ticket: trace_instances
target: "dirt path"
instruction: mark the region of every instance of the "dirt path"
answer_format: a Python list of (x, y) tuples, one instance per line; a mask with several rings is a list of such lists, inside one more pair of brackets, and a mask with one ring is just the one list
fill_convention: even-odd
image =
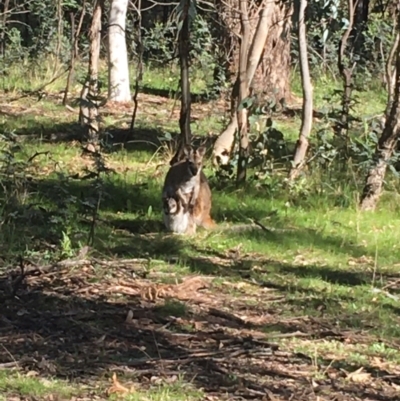
[[(0, 354), (0, 362), (4, 368), (12, 365), (25, 372), (34, 371), (43, 377), (52, 376), (95, 384), (116, 372), (119, 376), (132, 378), (135, 387), (148, 388), (158, 382), (168, 381), (181, 375), (198, 388), (202, 388), (209, 400), (225, 399), (236, 400), (250, 399), (269, 400), (399, 400), (400, 377), (386, 370), (348, 371), (345, 363), (317, 362), (308, 356), (285, 348), (279, 342), (281, 338), (293, 337), (315, 341), (332, 338), (345, 342), (363, 341), (356, 333), (339, 333), (324, 322), (303, 316), (299, 318), (281, 318), (278, 306), (285, 301), (285, 295), (271, 289), (259, 288), (255, 291), (246, 291), (250, 284), (224, 283), (216, 285), (211, 277), (187, 276), (176, 284), (174, 275), (153, 269), (147, 271), (142, 260), (109, 261), (89, 260), (78, 262), (76, 268), (55, 266), (44, 273), (34, 272), (23, 280), (17, 289), (17, 297), (9, 298), (10, 283), (18, 279), (18, 269), (11, 275), (2, 275), (0, 285), (1, 310), (0, 319), (0, 340), (3, 350)], [(243, 297), (234, 296), (227, 291), (229, 286), (243, 292)], [(280, 326), (280, 333), (267, 335), (265, 328)], [(260, 295), (266, 303), (271, 305), (267, 310), (259, 305)], [(99, 399), (88, 395), (86, 399)]]

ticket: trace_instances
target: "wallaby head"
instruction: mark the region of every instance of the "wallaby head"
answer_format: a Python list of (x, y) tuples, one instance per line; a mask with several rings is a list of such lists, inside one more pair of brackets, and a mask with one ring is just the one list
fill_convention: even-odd
[(199, 148), (195, 149), (194, 150), (192, 146), (185, 145), (182, 150), (185, 162), (186, 162), (189, 170), (193, 176), (197, 175), (200, 171), (202, 167), (203, 161), (204, 156), (206, 152), (206, 150), (204, 146), (200, 146)]
[(164, 198), (163, 201), (163, 209), (165, 214), (168, 215), (173, 215), (178, 213), (179, 211), (179, 205), (178, 201), (174, 198), (172, 197), (168, 197), (170, 198)]
[(199, 155), (201, 155), (201, 159), (203, 159), (205, 154), (206, 150), (205, 146), (199, 146), (195, 151), (194, 148), (190, 145), (180, 145), (177, 151), (171, 160), (169, 164), (172, 166), (175, 164), (185, 161), (192, 158), (196, 152)]
[(196, 233), (196, 225), (194, 219), (189, 212), (187, 212), (182, 204), (182, 201), (173, 197), (163, 198), (163, 220), (167, 230), (177, 234), (185, 234), (190, 235)]

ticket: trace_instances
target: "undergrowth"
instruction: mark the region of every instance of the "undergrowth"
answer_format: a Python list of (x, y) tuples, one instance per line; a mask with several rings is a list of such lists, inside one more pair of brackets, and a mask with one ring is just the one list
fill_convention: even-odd
[[(101, 161), (82, 156), (77, 136), (76, 115), (59, 106), (59, 100), (43, 99), (36, 103), (25, 98), (13, 104), (14, 118), (0, 117), (1, 140), (0, 171), (1, 200), (0, 251), (4, 262), (1, 269), (5, 272), (23, 260), (41, 264), (78, 256), (81, 249), (88, 244), (96, 258), (142, 258), (159, 273), (173, 273), (175, 281), (194, 274), (212, 277), (214, 295), (227, 295), (232, 302), (239, 299), (249, 308), (256, 307), (280, 317), (282, 323), (262, 324), (260, 329), (267, 339), (285, 332), (285, 320), (305, 318), (322, 320), (338, 331), (352, 331), (366, 334), (365, 344), (358, 347), (330, 341), (317, 343), (310, 340), (276, 340), (294, 351), (308, 354), (315, 362), (316, 372), (325, 376), (324, 364), (331, 352), (339, 359), (344, 355), (357, 366), (370, 366), (374, 357), (393, 362), (400, 361), (398, 347), (383, 344), (397, 343), (400, 338), (399, 299), (395, 284), (398, 280), (400, 231), (398, 181), (395, 173), (390, 173), (378, 212), (362, 214), (358, 209), (359, 194), (364, 180), (364, 167), (357, 161), (344, 168), (337, 155), (329, 159), (328, 140), (315, 139), (314, 147), (325, 146), (321, 155), (324, 163), (315, 158), (297, 184), (288, 188), (285, 182), (287, 161), (268, 161), (262, 179), (251, 175), (246, 188), (236, 189), (227, 177), (220, 177), (208, 162), (205, 169), (213, 190), (213, 215), (219, 228), (208, 232), (202, 230), (192, 239), (170, 237), (162, 226), (160, 192), (170, 156), (168, 139), (177, 129), (177, 121), (167, 122), (165, 116), (173, 105), (173, 100), (163, 100), (163, 108), (148, 102), (138, 123), (145, 135), (123, 148), (119, 137), (117, 113), (108, 117), (107, 127), (114, 137)], [(0, 391), (41, 396), (45, 388), (53, 393), (55, 385), (65, 398), (74, 392), (54, 382), (49, 386), (39, 380), (1, 373)], [(203, 394), (181, 378), (175, 378), (175, 383), (151, 387), (145, 398), (155, 400), (200, 399)], [(169, 300), (155, 308), (160, 318), (188, 319), (194, 312), (185, 302)], [(196, 133), (201, 140), (210, 130), (219, 131), (223, 122), (202, 105), (193, 105), (194, 110), (203, 120)], [(299, 119), (275, 115), (274, 122), (289, 143), (298, 133)], [(382, 93), (372, 98), (380, 100), (370, 103), (371, 93), (367, 91), (359, 94), (366, 114), (379, 114), (384, 106)], [(12, 91), (27, 89), (28, 81), (34, 89), (42, 77), (36, 81), (10, 79), (5, 85)], [(147, 84), (164, 90), (165, 79), (157, 69), (144, 78)], [(316, 108), (327, 106), (323, 96), (328, 90), (323, 77), (316, 87)], [(277, 292), (281, 298), (277, 303), (259, 295), (266, 288)], [(100, 269), (91, 280), (101, 282), (109, 272)], [(46, 88), (50, 93), (63, 87), (60, 81)], [(197, 325), (183, 321), (180, 325), (190, 332)], [(142, 392), (128, 395), (126, 399), (141, 399)], [(369, 155), (354, 153), (362, 161)], [(235, 229), (240, 225), (251, 225), (250, 229)], [(25, 107), (30, 107), (30, 113), (22, 113)], [(336, 84), (329, 81), (330, 87), (337, 88)], [(6, 104), (8, 94), (0, 102)], [(294, 89), (299, 88), (295, 78)]]

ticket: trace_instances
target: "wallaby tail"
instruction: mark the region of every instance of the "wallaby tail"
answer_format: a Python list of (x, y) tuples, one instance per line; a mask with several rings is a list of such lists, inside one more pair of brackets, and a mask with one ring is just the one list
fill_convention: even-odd
[(200, 225), (204, 228), (207, 229), (211, 229), (215, 227), (216, 227), (216, 222), (212, 219), (210, 215), (206, 215), (202, 220)]

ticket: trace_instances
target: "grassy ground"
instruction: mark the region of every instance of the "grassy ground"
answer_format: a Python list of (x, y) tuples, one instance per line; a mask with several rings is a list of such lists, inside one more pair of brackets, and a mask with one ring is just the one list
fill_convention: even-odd
[[(0, 291), (0, 399), (94, 400), (122, 398), (128, 400), (215, 400), (219, 399), (322, 400), (395, 400), (399, 397), (400, 332), (399, 301), (400, 225), (398, 197), (394, 191), (385, 193), (378, 212), (362, 214), (357, 209), (357, 186), (339, 178), (326, 182), (318, 172), (290, 192), (282, 188), (280, 174), (266, 185), (251, 186), (238, 190), (229, 184), (221, 185), (210, 167), (205, 168), (213, 189), (213, 214), (219, 228), (188, 239), (165, 233), (161, 221), (160, 190), (167, 168), (169, 149), (158, 140), (167, 132), (177, 131), (178, 105), (171, 99), (148, 93), (139, 95), (138, 129), (124, 149), (120, 143), (126, 136), (132, 109), (110, 105), (102, 109), (103, 126), (113, 135), (105, 165), (112, 170), (97, 181), (87, 176), (94, 168), (92, 159), (82, 156), (77, 137), (77, 108), (64, 109), (54, 88), (40, 101), (28, 97), (13, 101), (18, 91), (0, 95), (0, 130), (17, 136), (3, 140), (2, 179), (2, 223), (0, 227), (0, 252), (2, 256)], [(224, 102), (193, 103), (193, 130), (201, 135), (221, 130), (225, 108)], [(364, 106), (365, 115), (381, 113), (385, 96), (379, 92), (360, 92), (361, 99), (379, 99)], [(298, 133), (299, 117), (278, 116), (276, 122), (290, 140)], [(323, 99), (323, 93), (337, 85), (329, 81), (315, 85), (316, 109), (330, 102)], [(158, 75), (146, 77), (155, 89), (164, 89)], [(294, 92), (299, 93), (298, 81), (293, 81)], [(93, 225), (93, 208), (99, 212)]]

